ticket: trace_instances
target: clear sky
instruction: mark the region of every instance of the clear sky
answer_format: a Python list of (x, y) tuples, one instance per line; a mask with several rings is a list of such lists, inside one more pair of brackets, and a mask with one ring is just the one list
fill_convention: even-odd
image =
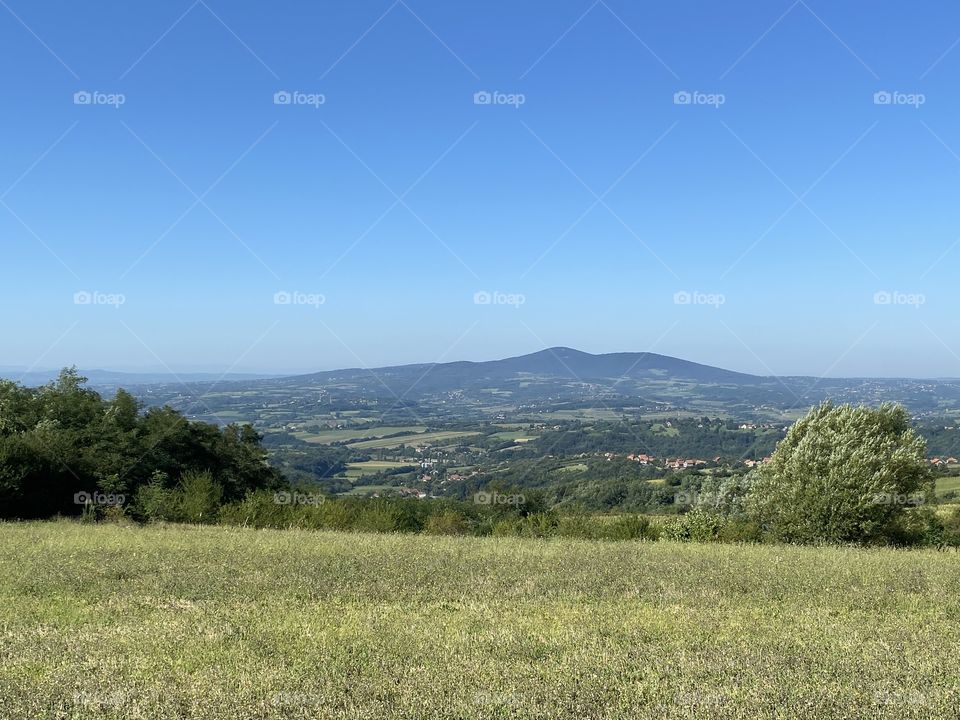
[(0, 300), (4, 304), (0, 366), (295, 371), (510, 356), (561, 344), (592, 352), (647, 350), (759, 374), (960, 376), (959, 285), (960, 194), (960, 7), (954, 2), (716, 2), (351, 0), (271, 3), (179, 0), (152, 3), (1, 0), (3, 154), (0, 164)]

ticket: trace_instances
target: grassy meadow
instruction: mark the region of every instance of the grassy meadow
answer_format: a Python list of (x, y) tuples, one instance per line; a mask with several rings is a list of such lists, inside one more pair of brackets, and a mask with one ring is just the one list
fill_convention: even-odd
[(0, 717), (16, 719), (177, 718), (899, 718), (955, 717), (960, 704), (960, 555), (951, 551), (795, 547), (351, 534), (225, 527), (91, 525), (65, 521), (0, 524)]

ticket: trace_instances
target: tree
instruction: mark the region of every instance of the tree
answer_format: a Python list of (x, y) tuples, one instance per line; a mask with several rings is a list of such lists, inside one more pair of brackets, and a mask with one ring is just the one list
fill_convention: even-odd
[[(86, 380), (73, 369), (67, 369), (53, 382), (39, 388), (25, 388), (16, 383), (0, 381), (0, 517), (30, 518), (82, 512), (76, 496), (91, 491), (131, 497), (148, 482), (156, 498), (185, 479), (191, 479), (186, 488), (206, 486), (195, 478), (209, 478), (209, 489), (193, 493), (199, 498), (215, 497), (226, 502), (240, 499), (250, 490), (276, 488), (284, 484), (281, 473), (268, 465), (260, 435), (250, 426), (231, 425), (224, 427), (190, 420), (169, 407), (153, 408), (143, 413), (135, 397), (120, 389), (110, 401), (85, 386)], [(209, 503), (204, 499), (193, 514), (206, 520), (210, 516)]]
[(746, 504), (747, 512), (768, 537), (779, 541), (809, 543), (817, 542), (906, 543), (915, 539), (929, 527), (933, 515), (927, 504), (933, 499), (933, 480), (925, 460), (925, 442), (910, 426), (907, 414), (903, 407), (887, 403), (876, 409), (846, 405), (834, 406), (826, 401), (793, 425), (769, 459), (749, 476), (750, 488)]

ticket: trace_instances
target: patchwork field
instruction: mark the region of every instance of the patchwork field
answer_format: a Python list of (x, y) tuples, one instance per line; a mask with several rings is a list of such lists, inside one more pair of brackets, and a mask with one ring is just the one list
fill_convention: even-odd
[(960, 558), (955, 552), (874, 550), (422, 537), (181, 526), (132, 527), (62, 523), (0, 524), (0, 713), (5, 718), (500, 718), (954, 718), (960, 698)]
[(481, 434), (476, 432), (456, 431), (438, 431), (436, 432), (424, 432), (412, 435), (390, 438), (384, 438), (350, 443), (350, 447), (361, 449), (395, 448), (402, 444), (409, 445), (435, 444), (458, 438), (471, 437)]
[(337, 442), (347, 442), (361, 438), (382, 438), (383, 436), (402, 432), (415, 433), (423, 433), (427, 428), (423, 426), (414, 426), (384, 426), (372, 428), (360, 429), (356, 428), (336, 429), (319, 432), (300, 431), (293, 434), (306, 442), (321, 444), (327, 444)]
[(368, 461), (352, 463), (348, 463), (345, 475), (347, 478), (355, 480), (362, 477), (375, 475), (379, 472), (387, 471), (401, 467), (407, 467), (416, 466), (416, 461), (409, 461), (405, 462), (395, 461), (376, 461)]
[(948, 477), (941, 477), (936, 480), (935, 490), (937, 497), (942, 497), (948, 493), (953, 492), (960, 494), (960, 476), (952, 476)]

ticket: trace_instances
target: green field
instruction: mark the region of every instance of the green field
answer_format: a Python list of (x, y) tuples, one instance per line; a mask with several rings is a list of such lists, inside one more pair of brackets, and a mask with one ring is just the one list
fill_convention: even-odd
[(949, 477), (941, 477), (936, 480), (935, 489), (936, 495), (940, 497), (951, 491), (957, 492), (960, 495), (960, 476), (953, 476)]
[(520, 442), (526, 442), (535, 438), (536, 436), (525, 430), (509, 430), (507, 431), (503, 431), (492, 434), (491, 437), (500, 440), (512, 440)]
[(960, 556), (953, 552), (622, 542), (456, 538), (178, 526), (132, 527), (53, 522), (0, 525), (0, 716), (17, 720), (65, 718), (565, 718), (955, 718), (960, 696)]
[(345, 475), (349, 478), (358, 478), (369, 475), (374, 475), (381, 471), (404, 467), (417, 466), (418, 461), (412, 460), (407, 462), (371, 460), (362, 462), (348, 463)]
[(359, 438), (380, 438), (384, 436), (401, 432), (422, 433), (427, 429), (423, 426), (383, 426), (373, 428), (359, 429), (355, 428), (337, 429), (319, 432), (310, 432), (304, 431), (292, 433), (297, 437), (310, 443), (325, 444), (336, 442), (347, 442)]
[(436, 444), (451, 439), (476, 436), (481, 433), (461, 431), (438, 431), (436, 432), (423, 432), (418, 434), (392, 438), (385, 438), (358, 442), (349, 444), (351, 448), (364, 449), (395, 448), (402, 444), (409, 445)]
[(359, 485), (342, 494), (348, 496), (356, 496), (360, 497), (372, 495), (373, 493), (396, 492), (398, 488), (391, 485), (384, 485)]

